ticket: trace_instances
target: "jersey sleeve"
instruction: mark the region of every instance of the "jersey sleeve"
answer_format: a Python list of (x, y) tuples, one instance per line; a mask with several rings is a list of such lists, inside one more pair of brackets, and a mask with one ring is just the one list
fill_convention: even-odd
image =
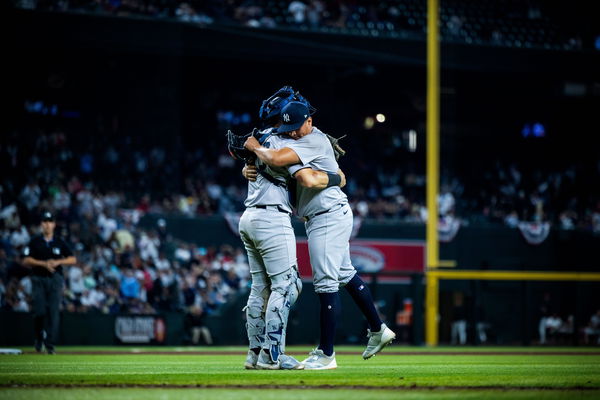
[(310, 166), (309, 165), (299, 164), (295, 164), (287, 167), (288, 171), (291, 176), (294, 176), (295, 173), (302, 169), (306, 168), (310, 168)]
[(322, 136), (315, 134), (309, 134), (298, 140), (291, 140), (287, 142), (285, 147), (287, 147), (295, 152), (298, 156), (300, 160), (300, 164), (304, 164), (306, 166), (312, 161), (319, 157), (323, 152), (323, 145)]
[(28, 257), (30, 257), (36, 259), (40, 259), (43, 257), (40, 250), (39, 241), (39, 237), (35, 236), (30, 239), (30, 240), (28, 244), (23, 248), (21, 253), (23, 258)]

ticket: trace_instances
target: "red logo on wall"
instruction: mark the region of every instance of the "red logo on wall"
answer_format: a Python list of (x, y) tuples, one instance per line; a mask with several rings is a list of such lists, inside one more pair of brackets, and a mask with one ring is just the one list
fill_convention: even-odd
[[(425, 243), (421, 241), (377, 240), (368, 240), (356, 239), (350, 241), (350, 254), (352, 263), (357, 270), (362, 273), (389, 272), (413, 272), (422, 273), (425, 269)], [(308, 244), (306, 239), (299, 239), (297, 242), (297, 257), (300, 274), (302, 278), (312, 278), (312, 273), (308, 248)]]

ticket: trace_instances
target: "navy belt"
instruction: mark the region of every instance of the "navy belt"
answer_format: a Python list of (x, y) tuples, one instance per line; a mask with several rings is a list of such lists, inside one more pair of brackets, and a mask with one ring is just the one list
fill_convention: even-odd
[(337, 206), (342, 206), (343, 208), (344, 204), (343, 203), (339, 203), (341, 204), (338, 204), (329, 209), (322, 211), (318, 212), (311, 216), (307, 216), (303, 217), (306, 223), (307, 222), (310, 221), (309, 220), (314, 218), (314, 217), (328, 213), (333, 210), (336, 209)]
[(276, 208), (276, 210), (282, 213), (288, 214), (289, 215), (290, 213), (278, 205), (277, 206), (273, 205), (255, 205), (257, 206), (253, 206), (253, 207), (261, 209)]

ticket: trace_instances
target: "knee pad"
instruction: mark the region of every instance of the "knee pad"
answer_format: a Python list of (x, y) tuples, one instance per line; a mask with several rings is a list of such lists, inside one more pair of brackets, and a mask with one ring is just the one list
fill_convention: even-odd
[[(276, 292), (281, 298), (285, 300), (285, 304), (288, 309), (296, 302), (302, 290), (302, 282), (297, 271), (294, 266), (288, 272), (277, 275), (271, 279), (271, 296)], [(269, 300), (271, 300), (270, 296)]]

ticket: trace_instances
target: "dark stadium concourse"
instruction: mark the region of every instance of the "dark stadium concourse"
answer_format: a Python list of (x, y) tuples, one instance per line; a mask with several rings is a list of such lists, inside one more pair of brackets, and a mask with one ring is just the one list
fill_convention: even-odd
[[(166, 324), (166, 342), (173, 345), (195, 344), (189, 326), (205, 325), (212, 331), (215, 344), (244, 344), (244, 330), (239, 311), (248, 295), (247, 258), (228, 218), (243, 211), (247, 187), (240, 168), (227, 154), (225, 132), (247, 133), (257, 124), (260, 102), (284, 85), (292, 85), (316, 107), (315, 125), (334, 136), (348, 135), (341, 143), (348, 153), (339, 163), (349, 179), (345, 190), (360, 224), (356, 234), (356, 246), (373, 250), (384, 260), (367, 274), (382, 314), (400, 333), (402, 343), (423, 344), (423, 337), (425, 205), (426, 60), (422, 3), (414, 1), (400, 2), (390, 28), (378, 8), (376, 15), (359, 9), (342, 25), (323, 19), (318, 26), (284, 25), (290, 13), (278, 6), (275, 27), (250, 25), (222, 10), (190, 11), (179, 1), (161, 11), (110, 9), (109, 2), (99, 1), (96, 9), (85, 0), (60, 7), (52, 1), (38, 1), (34, 7), (18, 5), (2, 13), (8, 30), (3, 117), (0, 141), (0, 267), (3, 288), (1, 321), (25, 328), (1, 334), (0, 345), (27, 345), (29, 317), (27, 271), (21, 268), (21, 251), (36, 230), (37, 220), (46, 207), (56, 212), (59, 228), (82, 262), (66, 274), (62, 344), (121, 344), (114, 326), (129, 327), (131, 315), (154, 315)], [(441, 255), (461, 269), (598, 273), (597, 249), (600, 238), (600, 158), (596, 136), (600, 129), (600, 51), (588, 16), (578, 28), (567, 15), (563, 26), (551, 4), (503, 19), (492, 1), (460, 17), (443, 8), (441, 91), (441, 177), (440, 216), (444, 220)], [(442, 343), (469, 344), (593, 344), (592, 316), (598, 308), (598, 282), (491, 282), (476, 280), (443, 281), (440, 286), (440, 338)], [(308, 275), (304, 275), (306, 288), (291, 317), (290, 344), (305, 344), (317, 340), (316, 301)], [(355, 311), (346, 299), (338, 341), (362, 344), (364, 325), (353, 323)], [(88, 324), (98, 327), (99, 336), (72, 328)], [(486, 30), (481, 22), (471, 22), (471, 13), (499, 28)], [(300, 221), (293, 220), (298, 238), (306, 234)], [(457, 0), (454, 13), (469, 8)], [(228, 320), (236, 321), (236, 331), (224, 327)]]

